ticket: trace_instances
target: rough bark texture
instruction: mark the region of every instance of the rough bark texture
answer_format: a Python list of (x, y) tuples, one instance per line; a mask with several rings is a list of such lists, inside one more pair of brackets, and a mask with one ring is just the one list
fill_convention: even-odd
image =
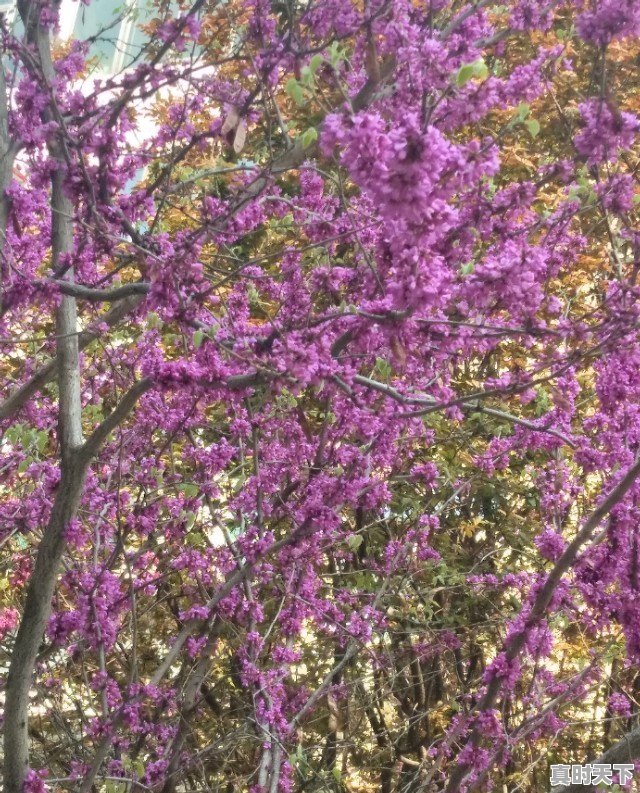
[[(0, 287), (3, 287), (8, 270), (6, 243), (6, 232), (9, 207), (9, 200), (5, 191), (12, 181), (13, 166), (17, 149), (10, 136), (8, 125), (8, 103), (5, 73), (4, 58), (0, 58), (0, 272), (2, 276), (0, 280)], [(3, 299), (0, 293), (0, 313), (4, 311)]]
[(29, 762), (28, 720), (29, 694), (37, 655), (48, 619), (61, 557), (65, 544), (64, 530), (75, 513), (82, 492), (85, 471), (73, 460), (69, 460), (64, 467), (62, 478), (52, 513), (39, 548), (28, 591), (23, 615), (16, 640), (7, 681), (5, 715), (4, 744), (4, 788), (7, 793), (21, 793)]
[[(7, 684), (4, 739), (5, 758), (4, 783), (6, 793), (21, 793), (29, 764), (29, 743), (28, 730), (29, 696), (37, 655), (51, 610), (51, 605), (60, 564), (65, 545), (65, 530), (75, 515), (82, 492), (88, 464), (77, 455), (83, 442), (76, 298), (63, 295), (56, 317), (57, 347), (57, 373), (59, 394), (58, 431), (61, 465), (61, 480), (51, 515), (43, 535), (28, 588), (24, 610), (11, 660)], [(73, 248), (73, 206), (66, 194), (64, 185), (66, 166), (63, 140), (56, 136), (49, 143), (50, 155), (57, 164), (51, 179), (52, 245), (52, 262), (54, 273), (64, 267), (66, 280), (72, 282), (74, 277), (72, 263), (65, 260)], [(39, 9), (37, 4), (27, 2), (18, 4), (29, 43), (35, 46), (43, 79), (50, 84), (54, 73), (51, 59), (49, 35), (36, 18)]]

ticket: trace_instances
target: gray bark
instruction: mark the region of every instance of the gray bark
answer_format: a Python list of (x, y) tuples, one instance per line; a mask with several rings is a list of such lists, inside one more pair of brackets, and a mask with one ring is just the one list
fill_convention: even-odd
[(29, 584), (24, 611), (16, 639), (7, 680), (4, 733), (4, 793), (22, 793), (25, 776), (29, 766), (28, 713), (29, 705), (29, 694), (37, 655), (51, 610), (51, 605), (61, 557), (65, 546), (64, 529), (75, 514), (83, 488), (86, 467), (79, 467), (77, 461), (72, 458), (63, 466), (63, 474), (49, 521), (40, 544), (33, 572)]
[[(83, 443), (79, 355), (76, 298), (64, 295), (56, 314), (57, 346), (57, 372), (59, 395), (58, 424), (61, 464), (61, 479), (50, 517), (41, 541), (28, 587), (24, 610), (11, 659), (7, 681), (4, 732), (4, 788), (7, 793), (22, 793), (29, 762), (29, 742), (28, 731), (29, 697), (38, 652), (51, 611), (51, 605), (65, 542), (65, 530), (76, 513), (83, 489), (87, 465), (77, 454)], [(65, 191), (64, 181), (67, 168), (63, 139), (54, 135), (49, 142), (50, 155), (57, 165), (52, 175), (51, 189), (52, 237), (52, 261), (54, 272), (68, 263), (63, 259), (73, 251), (73, 206)], [(19, 9), (25, 27), (27, 42), (36, 46), (43, 78), (49, 86), (54, 76), (48, 31), (38, 23), (39, 5), (20, 1)], [(65, 280), (73, 282), (73, 267), (66, 269)], [(53, 114), (49, 109), (44, 120), (48, 120)]]
[[(4, 58), (0, 56), (0, 273), (5, 273), (8, 269), (6, 260), (8, 255), (6, 243), (6, 234), (9, 211), (9, 200), (5, 192), (10, 185), (13, 175), (13, 168), (17, 147), (10, 137), (8, 125), (8, 101), (5, 71)], [(3, 309), (3, 301), (0, 293), (0, 313)], [(4, 278), (0, 278), (0, 287), (4, 286)]]

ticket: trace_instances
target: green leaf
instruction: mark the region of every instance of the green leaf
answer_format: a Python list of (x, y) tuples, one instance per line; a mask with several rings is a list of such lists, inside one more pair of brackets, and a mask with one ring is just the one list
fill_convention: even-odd
[(581, 192), (579, 188), (573, 187), (569, 190), (567, 197), (569, 201), (581, 201)]
[(312, 74), (315, 74), (322, 64), (323, 64), (324, 60), (323, 56), (319, 54), (315, 54), (311, 59), (309, 63), (309, 68)]
[(196, 484), (192, 483), (180, 483), (177, 488), (188, 498), (195, 498), (199, 492), (199, 488)]
[(364, 538), (360, 535), (352, 535), (347, 538), (347, 544), (350, 549), (355, 552), (363, 544)]
[(204, 338), (204, 333), (201, 329), (194, 331), (193, 338), (193, 344), (196, 349), (200, 348), (203, 342)]
[(260, 301), (260, 294), (253, 284), (249, 284), (247, 291), (247, 296), (249, 300), (250, 305), (254, 306), (259, 305)]
[(473, 77), (473, 68), (471, 64), (461, 66), (456, 75), (455, 82), (458, 87), (464, 87)]
[(377, 357), (375, 365), (373, 372), (375, 376), (384, 379), (388, 378), (392, 372), (392, 368), (389, 362), (383, 358)]
[(126, 793), (129, 787), (129, 783), (127, 780), (117, 781), (113, 779), (105, 780), (105, 793)]
[(294, 78), (290, 78), (287, 82), (285, 86), (285, 90), (288, 95), (299, 105), (304, 102), (304, 93), (303, 88), (299, 82)]
[(301, 84), (308, 88), (312, 87), (314, 83), (314, 78), (313, 74), (308, 66), (306, 66), (301, 69), (301, 76), (300, 80)]
[(156, 329), (162, 327), (163, 322), (162, 321), (158, 314), (154, 312), (150, 312), (147, 316), (147, 324), (148, 328), (152, 329)]
[(527, 121), (526, 120), (525, 125), (530, 135), (534, 138), (539, 134), (540, 130), (540, 123), (535, 119), (531, 119)]
[(333, 66), (339, 65), (340, 61), (344, 60), (345, 56), (344, 50), (342, 50), (338, 42), (334, 41), (331, 46), (329, 50), (329, 60)]
[(308, 148), (312, 143), (316, 141), (318, 137), (318, 133), (316, 127), (310, 127), (303, 133), (300, 139), (303, 148)]
[(481, 80), (486, 79), (489, 73), (487, 65), (482, 58), (481, 58), (471, 63), (462, 65), (456, 74), (455, 83), (458, 87), (463, 87), (471, 80), (475, 78)]
[(575, 33), (575, 29), (572, 24), (568, 29), (556, 29), (556, 35), (559, 41), (568, 41), (573, 38)]
[(191, 531), (184, 538), (184, 542), (191, 547), (197, 548), (202, 547), (204, 542), (203, 537), (199, 532), (195, 532)]
[(480, 80), (485, 80), (489, 75), (489, 70), (484, 60), (481, 58), (474, 62), (474, 77)]

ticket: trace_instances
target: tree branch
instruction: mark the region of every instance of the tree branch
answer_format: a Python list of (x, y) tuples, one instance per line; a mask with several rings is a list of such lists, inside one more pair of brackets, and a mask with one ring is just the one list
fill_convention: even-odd
[[(57, 370), (58, 360), (56, 356), (39, 368), (29, 380), (18, 388), (0, 404), (0, 421), (8, 418), (22, 408), (30, 398), (40, 391), (54, 376)], [(121, 301), (99, 319), (101, 323), (112, 327), (119, 323), (125, 316), (133, 311), (143, 301), (143, 296), (135, 295)], [(78, 334), (78, 346), (81, 351), (99, 337), (101, 332), (95, 330), (87, 330)]]
[[(551, 428), (539, 426), (530, 421), (501, 410), (484, 406), (479, 404), (480, 394), (474, 394), (473, 398), (479, 403), (457, 401), (457, 406), (466, 411), (478, 412), (496, 417), (525, 428), (531, 431), (548, 434), (557, 437), (572, 448), (576, 445), (568, 436)], [(430, 396), (420, 397), (405, 396), (391, 386), (361, 375), (357, 375), (352, 378), (358, 384), (375, 390), (404, 405), (413, 404), (430, 406), (430, 412), (434, 412), (439, 407), (436, 399)], [(450, 407), (450, 403), (441, 406), (441, 410)], [(496, 392), (491, 392), (486, 396), (493, 396)]]
[[(7, 793), (22, 793), (29, 764), (29, 694), (39, 648), (49, 616), (59, 568), (65, 545), (65, 530), (76, 513), (85, 481), (87, 466), (78, 460), (76, 452), (83, 442), (78, 328), (76, 298), (64, 295), (56, 312), (57, 353), (55, 366), (50, 372), (57, 371), (59, 397), (58, 404), (58, 431), (61, 461), (61, 480), (50, 518), (39, 546), (34, 568), (29, 581), (25, 606), (11, 657), (7, 683), (4, 728), (4, 788)], [(73, 251), (73, 206), (66, 192), (66, 159), (63, 141), (53, 132), (47, 143), (53, 166), (51, 177), (51, 238), (52, 266), (54, 271), (68, 265), (67, 259)], [(50, 88), (55, 76), (51, 55), (49, 33), (40, 20), (40, 7), (29, 0), (23, 0), (18, 4), (28, 43), (36, 47), (44, 83)], [(52, 107), (42, 110), (42, 121), (50, 121), (53, 115)], [(73, 282), (74, 272), (71, 265), (66, 272), (66, 280)]]
[(89, 301), (93, 303), (106, 302), (116, 302), (135, 295), (145, 295), (149, 293), (151, 286), (149, 283), (140, 281), (109, 289), (97, 289), (78, 284), (56, 279), (51, 279), (51, 283), (55, 284), (59, 289), (62, 294)]
[(141, 396), (153, 387), (153, 382), (152, 378), (145, 378), (132, 386), (126, 393), (116, 407), (102, 422), (89, 437), (79, 452), (80, 458), (88, 465), (98, 452), (112, 431), (120, 425), (133, 409)]

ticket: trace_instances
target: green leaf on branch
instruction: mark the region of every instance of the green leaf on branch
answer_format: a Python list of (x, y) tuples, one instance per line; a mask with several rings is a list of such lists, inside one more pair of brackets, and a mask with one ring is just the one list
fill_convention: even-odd
[(456, 74), (455, 83), (458, 87), (463, 87), (473, 79), (483, 80), (487, 78), (489, 73), (488, 67), (483, 59), (479, 58), (474, 62), (461, 66)]

